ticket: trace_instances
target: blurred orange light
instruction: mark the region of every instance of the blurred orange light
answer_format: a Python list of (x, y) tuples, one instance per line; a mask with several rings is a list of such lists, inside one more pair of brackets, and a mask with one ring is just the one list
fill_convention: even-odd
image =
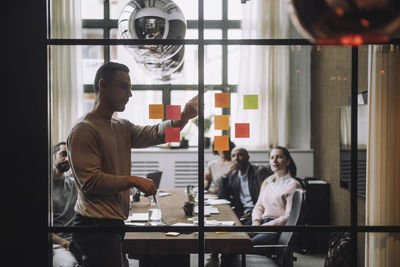
[(345, 45), (356, 46), (361, 45), (364, 43), (374, 44), (375, 43), (384, 43), (389, 41), (389, 37), (386, 35), (344, 35), (340, 36), (333, 36), (335, 37), (317, 39), (316, 42), (317, 45)]
[(344, 45), (348, 45), (357, 46), (361, 45), (363, 43), (363, 39), (362, 36), (358, 35), (345, 35), (347, 36), (342, 36), (340, 40), (340, 43)]
[(343, 16), (344, 15), (344, 11), (343, 8), (336, 8), (335, 11), (338, 16)]
[(384, 70), (382, 70), (381, 69), (380, 74), (384, 74)]
[(297, 68), (296, 73), (300, 73), (300, 70), (298, 69)]
[(361, 25), (366, 28), (369, 28), (370, 24), (370, 22), (369, 21), (365, 19), (361, 19), (360, 22)]

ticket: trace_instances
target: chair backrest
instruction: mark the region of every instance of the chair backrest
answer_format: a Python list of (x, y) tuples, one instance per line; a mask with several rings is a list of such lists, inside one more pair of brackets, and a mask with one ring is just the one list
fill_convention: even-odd
[(152, 180), (153, 180), (154, 183), (157, 189), (159, 188), (160, 182), (161, 181), (162, 171), (157, 171), (155, 172), (149, 173), (145, 176), (148, 178)]
[[(293, 198), (292, 205), (288, 220), (287, 219), (286, 225), (300, 225), (304, 223), (305, 206), (306, 196), (306, 191), (303, 189), (297, 189), (294, 193)], [(282, 250), (277, 256), (277, 260), (280, 266), (291, 266), (293, 260), (292, 258), (294, 245), (299, 234), (298, 232), (282, 232), (279, 237), (277, 244), (280, 245), (287, 245), (288, 247)]]
[(304, 188), (306, 191), (307, 187), (307, 178), (303, 177), (294, 177), (294, 179), (296, 179), (300, 184), (303, 190)]

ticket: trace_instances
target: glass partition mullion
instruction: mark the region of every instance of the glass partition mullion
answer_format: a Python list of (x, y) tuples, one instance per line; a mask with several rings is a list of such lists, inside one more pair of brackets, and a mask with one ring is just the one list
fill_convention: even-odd
[(352, 266), (358, 266), (358, 244), (357, 240), (358, 236), (357, 229), (358, 231), (357, 224), (358, 215), (357, 208), (357, 186), (358, 188), (357, 179), (357, 153), (358, 147), (357, 124), (358, 92), (358, 47), (354, 46), (353, 45), (351, 54), (352, 56), (351, 65), (351, 195), (351, 205), (350, 209), (351, 217), (351, 227), (352, 225), (351, 238), (355, 241), (351, 243), (352, 253), (353, 254), (352, 261)]
[(199, 228), (198, 251), (198, 267), (204, 267), (205, 251), (205, 243), (204, 220), (204, 0), (199, 0), (198, 5), (198, 38), (199, 42), (198, 47), (198, 224)]

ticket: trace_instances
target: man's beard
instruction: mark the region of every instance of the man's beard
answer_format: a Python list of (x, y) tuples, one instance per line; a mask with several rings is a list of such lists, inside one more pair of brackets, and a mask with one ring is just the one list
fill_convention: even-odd
[(59, 171), (61, 173), (67, 172), (70, 168), (70, 166), (68, 162), (66, 161), (62, 162), (59, 162), (56, 166), (56, 167)]

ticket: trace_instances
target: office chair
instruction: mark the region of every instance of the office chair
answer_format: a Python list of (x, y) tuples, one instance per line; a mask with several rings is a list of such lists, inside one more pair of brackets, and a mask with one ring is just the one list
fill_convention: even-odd
[[(267, 257), (267, 267), (293, 267), (293, 261), (297, 259), (293, 255), (293, 249), (299, 233), (295, 232), (281, 232), (276, 245), (254, 245), (253, 248), (258, 252), (250, 253), (260, 255), (259, 251), (262, 250)], [(306, 191), (303, 189), (298, 189), (294, 192), (291, 211), (288, 219), (285, 225), (299, 225), (303, 224), (305, 211), (305, 205)]]
[(146, 177), (147, 178), (151, 179), (152, 181), (153, 179), (154, 184), (157, 189), (159, 189), (160, 181), (161, 181), (162, 171), (155, 171), (157, 172), (152, 172), (147, 174)]

